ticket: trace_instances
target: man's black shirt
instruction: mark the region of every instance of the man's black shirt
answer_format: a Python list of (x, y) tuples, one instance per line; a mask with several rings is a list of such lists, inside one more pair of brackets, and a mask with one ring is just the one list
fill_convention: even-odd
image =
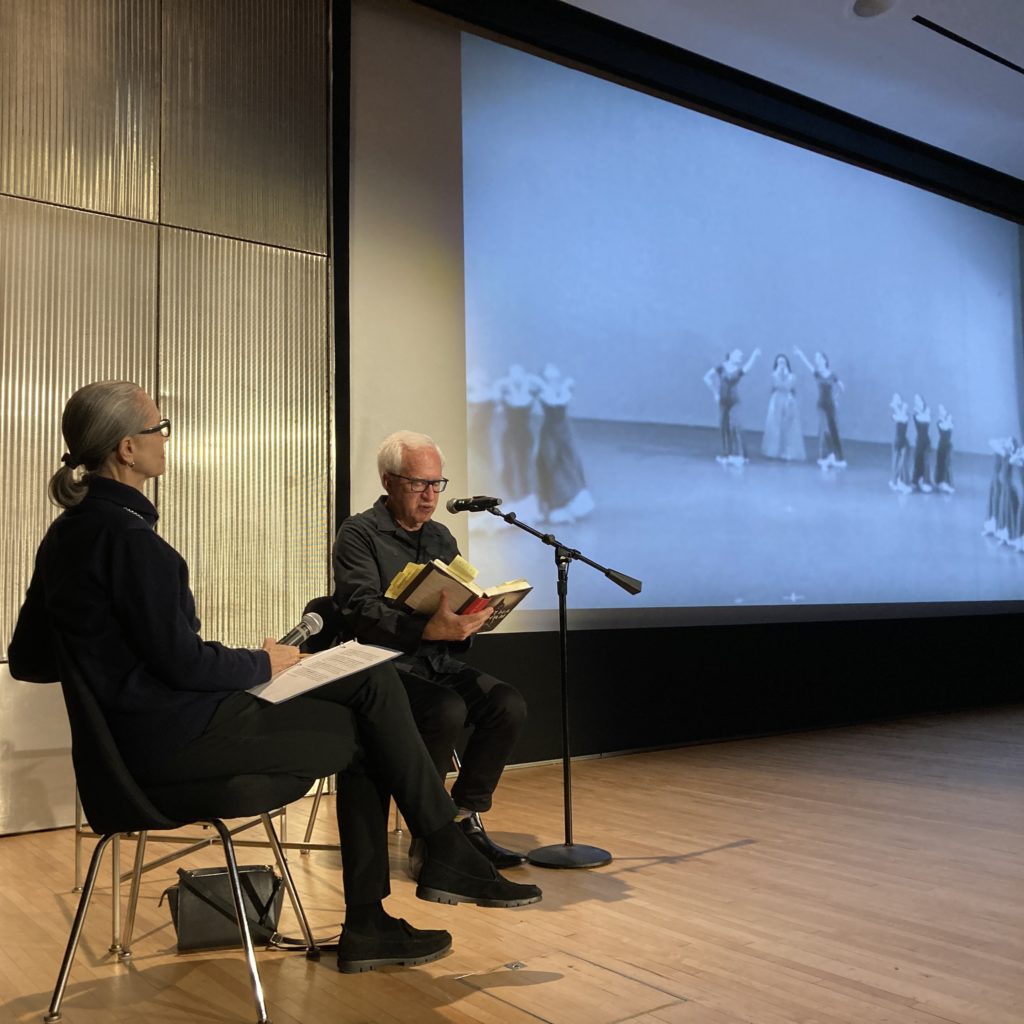
[(335, 600), (341, 613), (343, 639), (353, 639), (402, 651), (404, 656), (395, 660), (398, 667), (415, 668), (417, 662), (426, 661), (437, 671), (458, 670), (462, 666), (449, 654), (468, 650), (469, 641), (455, 643), (422, 641), (422, 634), (429, 618), (396, 608), (384, 595), (394, 576), (410, 562), (424, 564), (437, 558), (448, 564), (459, 552), (455, 539), (446, 527), (430, 519), (417, 531), (407, 531), (397, 525), (386, 506), (386, 496), (381, 496), (369, 510), (349, 517), (341, 526), (334, 547)]

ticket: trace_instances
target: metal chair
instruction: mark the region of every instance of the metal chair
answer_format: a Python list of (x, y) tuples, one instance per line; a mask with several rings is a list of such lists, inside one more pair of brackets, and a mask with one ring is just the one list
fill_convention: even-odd
[[(286, 838), (287, 822), (287, 809), (284, 805), (270, 814), (280, 819), (280, 846), (284, 849), (298, 849), (304, 856), (312, 850), (338, 850), (338, 843), (311, 843), (311, 836), (323, 794), (335, 792), (335, 780), (333, 776), (318, 780), (308, 823), (303, 841), (289, 843)], [(305, 653), (314, 653), (327, 648), (336, 640), (338, 627), (338, 610), (331, 597), (322, 597), (309, 602), (302, 613), (313, 611), (320, 615), (324, 623), (321, 633), (309, 638), (300, 648)], [(82, 892), (82, 844), (85, 839), (100, 837), (83, 822), (81, 799), (76, 787), (75, 808), (74, 880), (73, 891)], [(143, 871), (158, 867), (177, 857), (220, 841), (218, 836), (196, 838), (184, 836), (166, 840), (187, 846), (179, 854), (172, 854), (144, 865)], [(111, 952), (119, 953), (121, 949), (118, 905), (115, 901), (113, 913)], [(120, 858), (119, 840), (115, 839), (113, 846), (113, 874), (115, 888), (123, 879), (119, 867)], [(235, 839), (235, 846), (266, 846), (267, 841)], [(232, 837), (250, 828), (256, 823), (252, 821), (232, 829)]]
[(257, 1024), (269, 1024), (263, 991), (245, 911), (231, 833), (222, 819), (244, 817), (262, 819), (309, 954), (316, 955), (316, 946), (269, 813), (304, 795), (309, 781), (292, 776), (272, 775), (244, 775), (221, 780), (140, 788), (123, 762), (94, 693), (76, 664), (58, 642), (58, 666), (72, 733), (72, 757), (84, 812), (92, 829), (101, 836), (92, 857), (45, 1022), (60, 1021), (60, 1009), (105, 849), (123, 833), (138, 833), (138, 838), (128, 917), (126, 921), (121, 959), (130, 958), (130, 946), (147, 832), (178, 829), (190, 823), (207, 823), (215, 829), (224, 850), (239, 929), (257, 1011)]

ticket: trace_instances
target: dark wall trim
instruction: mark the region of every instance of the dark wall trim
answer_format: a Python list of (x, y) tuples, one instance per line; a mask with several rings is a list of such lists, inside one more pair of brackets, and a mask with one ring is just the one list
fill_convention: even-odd
[(1023, 181), (884, 128), (755, 77), (556, 0), (414, 0), (421, 5), (575, 63), (579, 63), (804, 146), (859, 164), (1024, 224), (1024, 185)]
[(349, 414), (350, 368), (349, 279), (349, 212), (351, 73), (351, 3), (347, 0), (331, 0), (331, 129), (332, 151), (330, 189), (333, 214), (332, 254), (335, 381), (335, 485), (333, 519), (335, 527), (349, 515), (351, 495), (351, 435)]
[[(570, 631), (568, 650), (571, 753), (575, 756), (671, 746), (852, 724), (901, 716), (1022, 702), (1019, 670), (1011, 653), (1019, 646), (1021, 615), (945, 618)], [(528, 763), (561, 757), (559, 658), (557, 633), (495, 634), (476, 638), (469, 658), (476, 666), (517, 686), (528, 700), (529, 724), (513, 755), (513, 763)]]

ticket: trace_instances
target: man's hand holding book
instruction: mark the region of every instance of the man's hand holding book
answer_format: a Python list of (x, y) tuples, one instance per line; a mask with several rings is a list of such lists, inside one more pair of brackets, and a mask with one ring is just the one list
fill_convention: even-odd
[(426, 641), (442, 641), (459, 642), (467, 639), (484, 627), (492, 613), (492, 608), (488, 606), (479, 611), (459, 614), (450, 608), (447, 592), (441, 591), (437, 609), (428, 621), (421, 637)]

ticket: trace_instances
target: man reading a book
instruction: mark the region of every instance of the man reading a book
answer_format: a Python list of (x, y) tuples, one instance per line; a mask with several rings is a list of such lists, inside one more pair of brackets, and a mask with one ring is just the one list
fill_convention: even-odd
[[(473, 635), (486, 624), (491, 609), (459, 616), (443, 597), (433, 615), (414, 614), (398, 607), (384, 595), (392, 580), (410, 562), (423, 564), (438, 558), (446, 564), (458, 555), (456, 540), (445, 526), (432, 520), (444, 486), (442, 453), (433, 440), (425, 435), (402, 430), (384, 439), (378, 450), (378, 470), (385, 492), (369, 510), (349, 517), (341, 526), (334, 547), (335, 600), (340, 610), (343, 637), (402, 651), (394, 662), (407, 692), (415, 720), (437, 770), (443, 778), (451, 766), (453, 750), (466, 725), (472, 729), (451, 794), (457, 806), (460, 824), (473, 844), (498, 867), (508, 868), (522, 863), (526, 857), (493, 843), (478, 817), (491, 808), (493, 793), (526, 720), (526, 701), (515, 687), (463, 664), (456, 656), (468, 649)], [(416, 873), (417, 842), (410, 852), (410, 869)]]

